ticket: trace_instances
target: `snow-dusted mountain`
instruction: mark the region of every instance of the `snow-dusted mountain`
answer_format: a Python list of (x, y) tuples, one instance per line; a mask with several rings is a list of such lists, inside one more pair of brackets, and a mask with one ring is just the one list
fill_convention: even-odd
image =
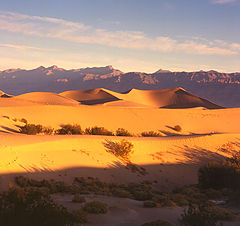
[(104, 88), (119, 92), (124, 92), (132, 88), (143, 89), (156, 89), (182, 87), (187, 90), (195, 94), (208, 99), (220, 105), (227, 107), (240, 107), (240, 73), (222, 73), (215, 71), (180, 72), (173, 72), (161, 69), (156, 72), (151, 74), (139, 72), (134, 72), (124, 73), (119, 70), (115, 69), (111, 66), (75, 69), (67, 70), (57, 67), (56, 65), (46, 68), (42, 66), (32, 70), (11, 69), (0, 71), (0, 90), (13, 95), (36, 91), (41, 91), (62, 92), (68, 90), (75, 90), (99, 88)]

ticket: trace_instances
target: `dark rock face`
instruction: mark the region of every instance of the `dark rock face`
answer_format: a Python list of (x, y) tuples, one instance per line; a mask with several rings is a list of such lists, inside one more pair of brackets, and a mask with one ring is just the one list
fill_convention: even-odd
[(39, 91), (57, 92), (57, 93), (69, 90), (76, 90), (87, 89), (104, 88), (119, 92), (124, 92), (133, 88), (148, 90), (153, 89), (158, 89), (182, 87), (192, 93), (207, 99), (225, 107), (240, 107), (240, 73), (222, 73), (214, 71), (182, 72), (173, 72), (161, 70), (155, 73), (150, 74), (138, 72), (134, 72), (124, 73), (115, 69), (111, 66), (79, 69), (67, 70), (54, 66), (47, 68), (41, 66), (41, 67), (31, 70), (11, 69), (0, 72), (0, 89), (7, 93), (15, 95), (28, 92)]

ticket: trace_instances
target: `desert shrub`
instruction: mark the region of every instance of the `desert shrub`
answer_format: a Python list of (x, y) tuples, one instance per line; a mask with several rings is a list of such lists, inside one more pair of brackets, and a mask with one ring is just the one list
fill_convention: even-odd
[(198, 178), (199, 185), (204, 188), (212, 188), (216, 189), (227, 188), (235, 189), (240, 188), (240, 171), (236, 164), (232, 162), (229, 160), (225, 160), (222, 162), (211, 162), (204, 166), (199, 169)]
[(198, 204), (202, 203), (207, 201), (208, 198), (206, 194), (201, 191), (197, 186), (188, 185), (180, 188), (176, 188), (173, 192), (176, 194), (180, 194), (184, 195), (186, 199), (189, 203)]
[(79, 194), (75, 194), (73, 197), (72, 202), (78, 203), (82, 203), (87, 201), (86, 200), (85, 197), (84, 197)]
[(22, 123), (28, 124), (27, 120), (24, 118), (23, 118), (18, 121), (22, 122), (24, 122)]
[(117, 188), (113, 188), (112, 191), (113, 196), (119, 197), (122, 198), (132, 198), (132, 194), (128, 191), (127, 190), (122, 188), (116, 187)]
[(116, 136), (132, 136), (126, 129), (122, 128), (118, 128), (116, 131)]
[(42, 132), (43, 126), (38, 124), (39, 125), (31, 124), (27, 124), (21, 127), (20, 128), (20, 133), (22, 133), (30, 135), (34, 135), (38, 134)]
[(109, 185), (106, 183), (101, 181), (97, 178), (87, 177), (89, 178), (79, 177), (75, 177), (74, 182), (78, 187), (79, 189), (79, 193), (82, 194), (90, 194), (92, 193), (100, 195), (109, 195), (111, 194)]
[(177, 125), (173, 127), (174, 130), (178, 132), (181, 132), (182, 129), (180, 125)]
[(90, 129), (90, 127), (85, 129), (85, 134), (92, 135), (101, 135), (110, 136), (114, 136), (113, 132), (112, 132), (108, 130), (103, 127), (99, 127), (95, 126), (96, 127), (91, 127)]
[[(74, 219), (77, 223), (84, 224), (86, 224), (88, 222), (87, 215), (88, 217), (88, 213), (85, 211), (81, 209), (77, 209), (79, 210), (74, 210), (72, 213), (72, 215)], [(77, 224), (73, 225), (75, 226), (75, 225), (77, 226)]]
[(66, 125), (61, 125), (61, 129), (56, 130), (55, 133), (61, 135), (66, 135), (66, 134), (68, 135), (83, 134), (83, 132), (80, 125), (74, 124), (73, 125), (69, 124), (64, 124)]
[(1, 225), (16, 226), (16, 225), (21, 226), (47, 226), (56, 225), (60, 226), (73, 225), (76, 223), (79, 223), (83, 220), (79, 217), (76, 217), (72, 214), (68, 212), (66, 208), (53, 202), (49, 195), (45, 195), (37, 189), (31, 189), (13, 188), (8, 191), (1, 194), (0, 203), (0, 219)]
[(148, 222), (141, 225), (143, 226), (172, 226), (172, 224), (164, 220), (157, 220), (156, 221)]
[(104, 144), (103, 142), (105, 149), (106, 147), (106, 151), (116, 156), (116, 157), (120, 157), (124, 159), (128, 159), (130, 154), (133, 153), (133, 147), (134, 147), (132, 143), (126, 140), (122, 140), (119, 142), (115, 141), (105, 140)]
[(72, 186), (70, 186), (66, 184), (62, 181), (48, 180), (50, 181), (43, 179), (45, 180), (36, 180), (32, 179), (22, 176), (18, 176), (14, 178), (17, 185), (23, 188), (30, 187), (42, 188), (46, 188), (48, 189), (50, 193), (71, 193), (72, 191)]
[(226, 221), (233, 220), (235, 215), (231, 212), (225, 209), (219, 207), (211, 203), (206, 203), (198, 206), (197, 207), (192, 205), (189, 206), (188, 210), (185, 210), (183, 214), (181, 215), (180, 222), (181, 226), (212, 226), (223, 225), (218, 222), (221, 221)]
[(138, 183), (132, 183), (128, 185), (128, 191), (132, 193), (133, 199), (141, 201), (151, 200), (153, 197), (152, 188), (150, 184), (142, 182), (143, 183), (136, 184)]
[(157, 132), (151, 131), (146, 131), (144, 132), (143, 133), (142, 131), (141, 136), (146, 137), (160, 137), (163, 135)]
[(83, 210), (89, 213), (96, 214), (104, 214), (108, 212), (108, 208), (107, 204), (104, 203), (100, 201), (95, 200), (95, 201), (88, 202), (84, 204)]
[(189, 202), (186, 196), (182, 194), (174, 194), (170, 195), (170, 200), (171, 200), (179, 206), (186, 206), (190, 203)]
[(156, 203), (152, 201), (144, 201), (143, 206), (146, 208), (153, 208), (157, 207), (157, 203)]
[(42, 133), (47, 134), (45, 135), (50, 135), (54, 134), (54, 129), (50, 127), (43, 127), (42, 129)]

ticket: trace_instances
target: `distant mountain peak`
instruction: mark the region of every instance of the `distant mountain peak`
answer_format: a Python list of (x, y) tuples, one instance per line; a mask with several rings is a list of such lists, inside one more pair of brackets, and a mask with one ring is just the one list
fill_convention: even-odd
[(159, 70), (155, 72), (155, 74), (160, 73), (158, 74), (163, 73), (171, 73), (171, 71), (169, 70), (159, 69)]

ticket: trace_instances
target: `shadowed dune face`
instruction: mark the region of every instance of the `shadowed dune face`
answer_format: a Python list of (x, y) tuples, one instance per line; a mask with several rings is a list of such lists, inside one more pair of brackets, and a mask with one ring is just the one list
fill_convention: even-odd
[(99, 88), (99, 89), (82, 90), (68, 91), (58, 94), (64, 97), (70, 98), (79, 102), (83, 104), (90, 105), (98, 104), (102, 104), (108, 102), (119, 100), (118, 98), (104, 90)]
[(210, 109), (217, 109), (224, 108), (220, 106), (207, 100), (194, 95), (188, 92), (181, 88), (174, 88), (172, 89), (150, 90), (141, 90), (133, 89), (127, 92), (123, 93), (119, 93), (104, 89), (79, 90), (77, 91), (67, 91), (59, 94), (59, 95), (70, 98), (74, 100), (78, 101), (82, 104), (89, 105), (109, 103), (105, 106), (131, 107), (143, 107), (166, 108), (185, 108), (202, 107)]
[(149, 106), (161, 108), (185, 108), (202, 107), (210, 109), (219, 109), (224, 108), (220, 106), (207, 100), (194, 95), (181, 88), (172, 88), (172, 89), (150, 90), (141, 90), (133, 89), (127, 92), (119, 94), (119, 93), (114, 92), (110, 91), (105, 91), (110, 93), (118, 98), (122, 100), (128, 101), (144, 105)]

